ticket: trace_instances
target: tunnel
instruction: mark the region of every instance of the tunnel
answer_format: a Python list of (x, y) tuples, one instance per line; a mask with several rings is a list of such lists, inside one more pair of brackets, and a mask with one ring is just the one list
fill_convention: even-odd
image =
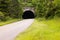
[(35, 16), (33, 12), (29, 10), (27, 11), (25, 11), (22, 16), (23, 19), (30, 19), (35, 18)]

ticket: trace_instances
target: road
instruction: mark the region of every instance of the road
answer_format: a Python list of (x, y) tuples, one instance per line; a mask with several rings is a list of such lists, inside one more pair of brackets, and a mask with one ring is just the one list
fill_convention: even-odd
[(0, 27), (0, 40), (14, 40), (15, 37), (20, 33), (24, 31), (31, 25), (34, 20), (35, 19), (24, 19), (24, 20), (16, 22), (11, 24), (5, 25)]

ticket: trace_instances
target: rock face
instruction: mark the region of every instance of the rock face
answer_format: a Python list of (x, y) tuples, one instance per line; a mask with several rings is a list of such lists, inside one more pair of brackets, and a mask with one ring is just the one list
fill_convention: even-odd
[(22, 16), (24, 20), (25, 19), (28, 19), (35, 18), (35, 16), (33, 12), (29, 10), (28, 10), (24, 12)]
[(23, 7), (23, 12), (30, 10), (30, 11), (35, 12), (35, 8), (33, 7)]

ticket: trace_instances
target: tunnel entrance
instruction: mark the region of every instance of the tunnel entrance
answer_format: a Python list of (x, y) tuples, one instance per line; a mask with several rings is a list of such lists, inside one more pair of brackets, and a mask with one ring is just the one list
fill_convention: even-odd
[(23, 19), (30, 19), (35, 18), (35, 16), (33, 12), (29, 10), (27, 11), (25, 11), (22, 16)]

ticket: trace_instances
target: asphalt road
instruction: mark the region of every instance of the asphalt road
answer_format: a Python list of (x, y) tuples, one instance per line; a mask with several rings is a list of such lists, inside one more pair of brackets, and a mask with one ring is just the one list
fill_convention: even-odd
[(11, 24), (5, 25), (0, 27), (0, 40), (14, 40), (15, 37), (20, 33), (24, 31), (33, 23), (34, 19), (24, 19), (24, 20), (16, 22)]

